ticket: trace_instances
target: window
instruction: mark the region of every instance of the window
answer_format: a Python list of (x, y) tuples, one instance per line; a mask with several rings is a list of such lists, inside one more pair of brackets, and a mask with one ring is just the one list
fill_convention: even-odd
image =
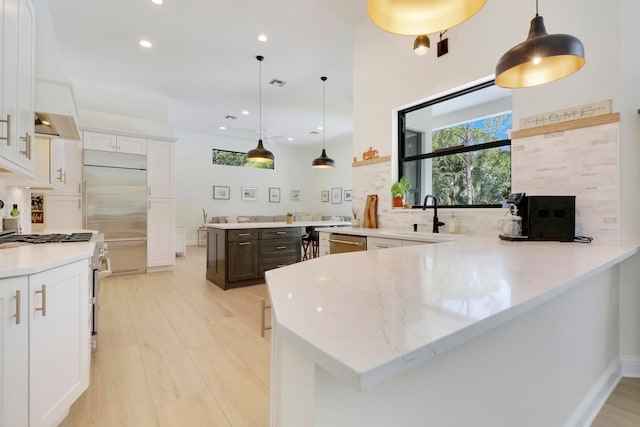
[(511, 143), (510, 139), (511, 123), (511, 91), (494, 85), (493, 80), (402, 110), (398, 112), (399, 133), (398, 144), (399, 162), (398, 167), (399, 177), (405, 176), (412, 187), (405, 203), (418, 207), (422, 206), (424, 197), (428, 194), (436, 196), (439, 206), (466, 207), (501, 207), (502, 199), (511, 192)]
[(219, 165), (236, 166), (269, 169), (274, 169), (274, 163), (264, 163), (248, 161), (246, 160), (247, 153), (243, 152), (229, 151), (228, 150), (212, 149), (212, 164)]

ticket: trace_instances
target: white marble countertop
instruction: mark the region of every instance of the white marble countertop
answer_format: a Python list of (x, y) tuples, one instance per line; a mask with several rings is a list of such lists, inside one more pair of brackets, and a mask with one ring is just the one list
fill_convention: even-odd
[(17, 247), (7, 248), (0, 249), (0, 278), (28, 275), (36, 273), (93, 256), (95, 242), (84, 242), (82, 243), (58, 243), (36, 244), (24, 244)]
[(318, 227), (324, 227), (349, 226), (352, 224), (347, 221), (298, 221), (293, 223), (279, 222), (259, 222), (237, 223), (206, 223), (207, 227), (222, 229), (246, 229), (269, 228), (294, 227), (305, 227), (309, 226)]
[(386, 230), (377, 228), (342, 227), (338, 230), (331, 228), (317, 228), (316, 231), (321, 232), (326, 232), (362, 236), (394, 239), (399, 240), (404, 240), (428, 242), (434, 243), (441, 242), (452, 241), (456, 239), (456, 235), (452, 234), (403, 231)]
[(268, 271), (266, 277), (277, 333), (322, 367), (355, 389), (364, 390), (414, 367), (532, 309), (577, 285), (582, 280), (620, 262), (638, 252), (638, 244), (617, 245), (546, 242), (504, 242), (495, 237), (473, 237), (457, 235), (455, 241), (435, 244), (331, 255)]

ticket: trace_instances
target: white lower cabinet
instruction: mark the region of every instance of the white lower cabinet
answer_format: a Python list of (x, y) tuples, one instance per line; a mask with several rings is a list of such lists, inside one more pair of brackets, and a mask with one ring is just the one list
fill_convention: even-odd
[[(89, 265), (86, 259), (28, 276), (0, 280), (0, 298), (2, 302), (2, 346), (0, 350), (2, 389), (0, 400), (2, 427), (22, 426), (39, 427), (56, 426), (67, 415), (70, 405), (87, 389), (89, 382), (90, 344), (89, 317)], [(19, 325), (16, 316), (17, 306), (16, 293), (20, 291), (20, 302)]]
[(319, 232), (319, 256), (325, 256), (330, 254), (330, 245), (328, 240), (329, 240), (330, 233), (326, 232)]
[(147, 232), (147, 267), (158, 267), (171, 266), (175, 265), (176, 211), (175, 199), (149, 199), (148, 203)]
[(28, 365), (29, 361), (28, 344), (28, 280), (25, 276), (5, 279), (0, 279), (0, 423), (0, 427), (28, 426)]
[(374, 250), (390, 248), (395, 247), (402, 247), (402, 240), (396, 239), (385, 238), (373, 237), (367, 237), (367, 250)]
[(81, 195), (69, 195), (47, 194), (44, 203), (45, 216), (44, 217), (45, 228), (51, 230), (66, 230), (83, 229)]

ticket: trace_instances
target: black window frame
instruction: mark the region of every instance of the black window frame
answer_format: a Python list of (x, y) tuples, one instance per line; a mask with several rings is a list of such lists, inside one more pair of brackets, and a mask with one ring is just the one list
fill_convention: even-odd
[[(511, 138), (466, 146), (459, 146), (442, 148), (428, 153), (410, 156), (405, 156), (406, 114), (446, 101), (495, 85), (495, 78), (488, 81), (456, 91), (404, 109), (398, 110), (397, 114), (398, 124), (398, 179), (404, 175), (404, 162), (417, 161), (462, 153), (506, 146), (511, 146)], [(499, 208), (503, 205), (499, 204), (465, 205), (449, 205), (437, 206), (440, 208), (453, 208), (457, 209), (474, 208)], [(412, 209), (422, 209), (422, 205), (412, 205)], [(423, 197), (420, 193), (418, 199)]]

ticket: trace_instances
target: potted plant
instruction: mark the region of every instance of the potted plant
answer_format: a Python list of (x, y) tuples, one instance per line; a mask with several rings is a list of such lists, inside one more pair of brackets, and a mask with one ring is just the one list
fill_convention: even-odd
[(391, 186), (391, 190), (393, 201), (393, 207), (403, 207), (404, 205), (405, 199), (411, 187), (404, 176), (398, 181)]
[(351, 222), (352, 223), (352, 227), (360, 227), (360, 219), (358, 219), (358, 209), (354, 208), (352, 208), (352, 214), (353, 218)]
[(293, 223), (293, 213), (288, 212), (286, 216), (286, 223), (289, 224)]

